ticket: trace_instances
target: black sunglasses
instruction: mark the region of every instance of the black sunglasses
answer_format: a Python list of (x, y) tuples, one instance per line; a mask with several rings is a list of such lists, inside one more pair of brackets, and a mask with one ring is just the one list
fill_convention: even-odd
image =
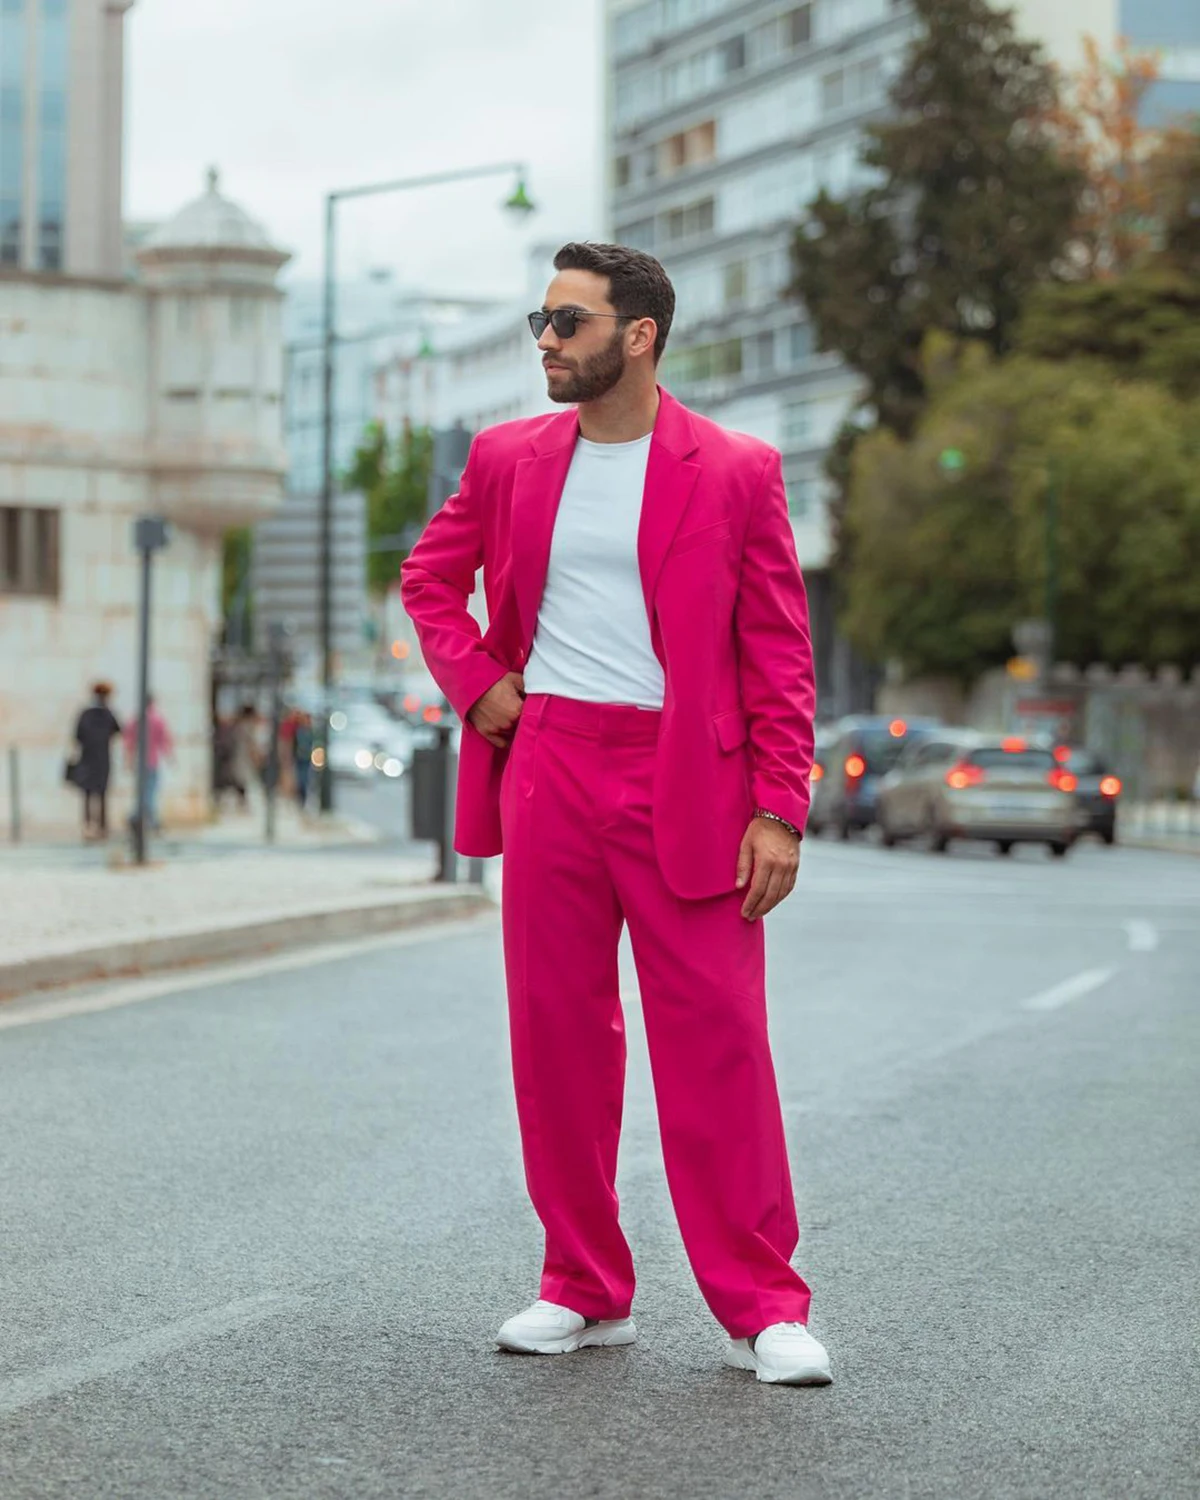
[(632, 321), (630, 315), (605, 314), (582, 311), (566, 308), (560, 308), (548, 313), (542, 310), (531, 312), (528, 316), (528, 323), (535, 339), (540, 339), (548, 326), (552, 327), (557, 337), (564, 340), (570, 339), (576, 334), (579, 321), (594, 317), (612, 318), (624, 322)]

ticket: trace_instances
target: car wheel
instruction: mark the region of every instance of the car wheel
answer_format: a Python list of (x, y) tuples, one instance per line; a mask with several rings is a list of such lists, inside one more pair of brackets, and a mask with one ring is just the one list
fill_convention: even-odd
[(1065, 857), (1070, 846), (1066, 841), (1052, 841), (1049, 846), (1052, 856), (1059, 858)]
[(849, 841), (851, 834), (850, 824), (846, 818), (842, 817), (837, 823), (836, 828), (838, 838), (842, 841)]
[(930, 852), (942, 854), (947, 852), (950, 840), (949, 835), (942, 831), (937, 821), (936, 814), (932, 806), (927, 810), (926, 821), (926, 831), (928, 835)]
[(1116, 844), (1116, 833), (1115, 828), (1107, 828), (1102, 833), (1102, 840), (1105, 845), (1110, 847)]
[(996, 844), (997, 852), (1002, 856), (1007, 856), (1011, 854), (1014, 843), (1010, 840), (999, 840)]
[(881, 816), (878, 821), (882, 846), (889, 849), (896, 848), (898, 841), (898, 837), (890, 828), (886, 822)]

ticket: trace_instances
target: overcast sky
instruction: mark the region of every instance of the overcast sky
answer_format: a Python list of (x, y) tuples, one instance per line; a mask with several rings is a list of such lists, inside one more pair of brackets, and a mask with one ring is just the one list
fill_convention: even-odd
[(529, 162), (529, 188), (541, 211), (518, 228), (496, 208), (512, 186), (502, 177), (342, 206), (338, 255), (346, 271), (389, 265), (401, 281), (447, 290), (513, 293), (524, 289), (524, 248), (532, 242), (599, 235), (601, 227), (599, 0), (339, 0), (305, 5), (292, 0), (138, 0), (127, 16), (128, 98), (127, 215), (135, 219), (164, 217), (198, 194), (208, 164), (221, 168), (222, 188), (297, 257), (287, 274), (314, 277), (320, 274), (322, 197), (326, 189), (511, 159)]

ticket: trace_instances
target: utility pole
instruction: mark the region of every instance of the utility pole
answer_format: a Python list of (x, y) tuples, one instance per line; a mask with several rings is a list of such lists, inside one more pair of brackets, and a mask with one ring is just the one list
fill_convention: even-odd
[(161, 518), (143, 517), (134, 524), (134, 544), (141, 554), (141, 586), (139, 636), (139, 673), (136, 806), (132, 827), (134, 860), (139, 865), (146, 864), (146, 793), (147, 789), (149, 669), (152, 566), (153, 553), (166, 547), (169, 538), (166, 523)]

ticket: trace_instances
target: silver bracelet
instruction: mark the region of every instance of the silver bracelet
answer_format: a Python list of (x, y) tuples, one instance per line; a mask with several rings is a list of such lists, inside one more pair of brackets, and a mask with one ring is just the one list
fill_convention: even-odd
[(757, 808), (754, 813), (754, 817), (765, 819), (779, 823), (790, 833), (800, 840), (803, 836), (801, 831), (785, 819), (774, 813), (762, 808)]

